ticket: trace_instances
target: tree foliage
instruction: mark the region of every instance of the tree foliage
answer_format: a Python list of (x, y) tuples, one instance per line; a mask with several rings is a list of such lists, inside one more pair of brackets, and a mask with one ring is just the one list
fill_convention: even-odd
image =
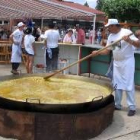
[(88, 2), (87, 4), (87, 0), (84, 5), (85, 6), (89, 7)]
[(108, 18), (116, 18), (123, 22), (125, 21), (129, 22), (133, 22), (137, 23), (140, 22), (140, 0), (98, 0), (99, 4), (100, 6), (101, 4), (100, 10), (101, 10), (107, 14)]
[(97, 0), (96, 10), (97, 9), (98, 10), (102, 10), (103, 4), (104, 4), (104, 0)]

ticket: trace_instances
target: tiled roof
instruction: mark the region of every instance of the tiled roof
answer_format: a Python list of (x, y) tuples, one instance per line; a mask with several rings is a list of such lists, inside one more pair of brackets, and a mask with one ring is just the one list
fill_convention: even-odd
[(44, 2), (37, 0), (0, 0), (0, 19), (10, 19), (27, 18), (56, 18), (54, 19), (73, 18), (82, 17), (93, 16), (92, 13), (88, 13), (80, 11), (66, 7), (59, 5), (61, 6), (58, 6), (49, 2), (49, 1)]
[(81, 10), (86, 11), (84, 12), (89, 12), (99, 15), (99, 14), (103, 14), (104, 16), (105, 13), (101, 11), (88, 7), (80, 4), (68, 1), (65, 1), (61, 0), (63, 1), (55, 0), (48, 0), (50, 1), (64, 5), (75, 8)]
[(101, 11), (88, 7), (77, 3), (65, 1), (61, 0), (63, 1), (59, 0), (39, 0), (42, 1), (49, 2), (55, 5), (61, 6), (60, 5), (67, 8), (68, 9), (70, 8), (74, 10), (78, 10), (77, 11), (89, 14), (93, 15), (92, 16), (91, 18), (91, 16), (87, 16), (82, 19), (87, 20), (89, 21), (90, 19), (90, 21), (93, 20), (93, 16), (95, 15), (96, 15), (96, 21), (100, 22), (104, 22), (105, 20), (105, 13)]

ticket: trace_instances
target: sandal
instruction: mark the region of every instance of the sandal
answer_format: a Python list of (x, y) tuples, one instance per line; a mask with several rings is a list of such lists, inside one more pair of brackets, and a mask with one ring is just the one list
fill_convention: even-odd
[(15, 70), (11, 70), (11, 74), (12, 73), (15, 75), (20, 75), (18, 74), (20, 73)]

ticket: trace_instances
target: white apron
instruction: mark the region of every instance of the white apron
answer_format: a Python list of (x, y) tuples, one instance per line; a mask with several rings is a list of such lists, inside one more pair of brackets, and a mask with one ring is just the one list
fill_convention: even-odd
[(22, 46), (18, 45), (13, 44), (12, 47), (12, 49), (11, 62), (18, 63), (22, 62), (21, 61), (21, 53), (22, 55), (21, 47)]
[[(133, 90), (134, 84), (134, 80), (135, 64), (134, 51), (134, 47), (130, 44), (122, 40), (120, 44), (119, 42), (115, 47), (114, 45), (113, 52), (113, 56), (114, 60), (113, 67), (113, 86), (117, 85), (117, 89), (121, 89), (124, 90), (129, 91)], [(115, 41), (119, 39), (125, 35), (127, 35), (131, 33), (131, 31), (127, 29), (121, 29), (121, 31), (119, 33), (115, 34), (111, 34), (109, 38), (109, 41), (110, 43)], [(131, 36), (131, 39), (136, 40), (138, 39), (134, 36)]]
[(113, 73), (113, 84), (114, 86), (117, 85), (117, 89), (123, 89), (121, 90), (131, 91), (133, 89), (134, 83), (134, 75), (135, 65), (135, 61), (134, 57), (130, 57), (130, 58), (123, 60), (119, 62), (118, 62), (114, 60)]
[(14, 44), (12, 45), (12, 49), (11, 62), (18, 63), (22, 62), (21, 61), (21, 55), (22, 53), (21, 48), (21, 44), (23, 36), (23, 31), (21, 31), (18, 29), (16, 30), (12, 33), (13, 37), (13, 39), (16, 43), (17, 41), (19, 45)]

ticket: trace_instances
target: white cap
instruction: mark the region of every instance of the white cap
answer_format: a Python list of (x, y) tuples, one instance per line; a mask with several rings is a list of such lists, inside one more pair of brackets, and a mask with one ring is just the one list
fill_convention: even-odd
[(68, 31), (73, 31), (73, 29), (71, 28), (69, 28)]
[(119, 24), (118, 20), (116, 19), (108, 19), (108, 23), (104, 26), (107, 27), (110, 25), (115, 25)]
[(25, 25), (24, 24), (23, 22), (19, 22), (17, 25), (17, 27), (21, 27)]

